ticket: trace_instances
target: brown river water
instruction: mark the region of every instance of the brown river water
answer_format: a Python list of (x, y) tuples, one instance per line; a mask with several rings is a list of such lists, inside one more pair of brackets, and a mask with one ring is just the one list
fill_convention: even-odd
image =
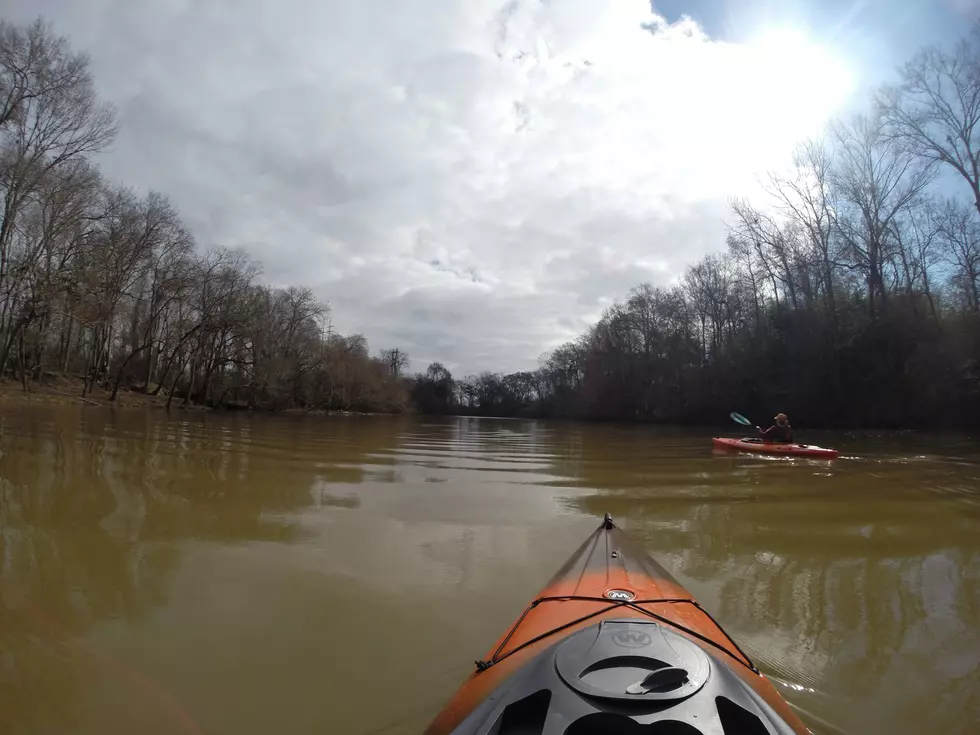
[(480, 419), (316, 418), (192, 415), (60, 406), (4, 407), (0, 413), (0, 734), (9, 735), (142, 733), (184, 735), (407, 735), (421, 731), (491, 644), (607, 512), (698, 598), (799, 710), (814, 733), (980, 733), (980, 440), (963, 437), (800, 435), (799, 439), (842, 449), (838, 462), (715, 454), (709, 436), (737, 431), (731, 424), (701, 431)]

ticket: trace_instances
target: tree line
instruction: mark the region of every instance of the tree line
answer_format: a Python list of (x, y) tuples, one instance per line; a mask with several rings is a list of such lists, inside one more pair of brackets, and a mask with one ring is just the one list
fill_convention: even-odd
[(980, 421), (980, 115), (980, 27), (953, 48), (925, 48), (900, 68), (899, 82), (877, 90), (867, 112), (832, 122), (823, 136), (800, 144), (790, 170), (768, 174), (762, 201), (733, 200), (726, 249), (694, 263), (675, 286), (638, 285), (582, 336), (541, 357), (539, 369), (505, 375), (487, 372), (457, 380), (438, 362), (415, 376), (403, 376), (409, 357), (396, 348), (371, 356), (363, 335), (338, 335), (330, 328), (329, 306), (306, 287), (273, 288), (260, 282), (260, 266), (244, 252), (220, 247), (199, 248), (167, 198), (156, 191), (144, 195), (103, 177), (93, 160), (117, 135), (115, 113), (95, 93), (87, 59), (41, 20), (24, 27), (0, 21), (0, 374), (28, 389), (58, 375), (76, 376), (83, 396), (97, 391), (113, 401), (122, 388), (165, 396), (168, 403), (267, 409), (288, 408), (529, 416), (693, 423), (713, 422), (733, 408), (762, 418), (782, 409), (800, 426), (976, 426)]
[(900, 68), (898, 82), (879, 88), (864, 112), (831, 122), (822, 136), (799, 144), (790, 170), (770, 173), (765, 180), (765, 200), (731, 202), (731, 223), (724, 252), (703, 257), (674, 286), (639, 285), (612, 307), (585, 334), (542, 357), (538, 370), (507, 375), (485, 373), (458, 381), (438, 362), (412, 380), (412, 396), (422, 411), (696, 423), (719, 422), (733, 408), (763, 419), (785, 410), (798, 425), (850, 427), (980, 427), (980, 25), (954, 47), (925, 47)]
[(72, 51), (67, 40), (40, 19), (25, 28), (0, 20), (0, 345), (0, 373), (21, 383), (25, 390), (57, 373), (78, 376), (82, 396), (101, 390), (112, 401), (124, 387), (167, 396), (167, 402), (277, 409), (292, 407), (399, 412), (406, 406), (407, 389), (399, 374), (406, 362), (395, 350), (372, 358), (363, 335), (337, 336), (329, 328), (329, 307), (305, 287), (273, 288), (259, 283), (260, 266), (243, 252), (215, 246), (201, 252), (168, 199), (157, 191), (144, 195), (104, 178), (91, 158), (110, 144), (118, 131), (114, 110), (97, 99), (87, 57)]

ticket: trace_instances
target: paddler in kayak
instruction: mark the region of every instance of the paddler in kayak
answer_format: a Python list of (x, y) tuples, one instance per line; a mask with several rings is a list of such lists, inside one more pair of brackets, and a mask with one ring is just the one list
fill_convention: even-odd
[(756, 427), (763, 441), (772, 443), (779, 442), (791, 443), (793, 440), (792, 429), (789, 423), (787, 415), (783, 413), (778, 413), (774, 418), (776, 423), (764, 431), (760, 427)]

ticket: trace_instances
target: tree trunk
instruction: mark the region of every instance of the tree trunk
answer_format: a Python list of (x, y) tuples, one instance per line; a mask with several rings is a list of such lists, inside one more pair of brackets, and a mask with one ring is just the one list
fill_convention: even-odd
[(82, 397), (90, 393), (94, 385), (98, 361), (98, 354), (101, 347), (101, 338), (102, 327), (100, 326), (93, 330), (93, 336), (92, 343), (86, 363), (84, 377)]
[(15, 332), (11, 329), (4, 338), (0, 342), (0, 377), (6, 372), (6, 368), (10, 355), (10, 351), (13, 345), (13, 341), (15, 337)]
[[(182, 361), (178, 364), (178, 368), (172, 381), (166, 405), (166, 409), (169, 413), (173, 398), (176, 391), (177, 383), (187, 363), (190, 359), (189, 355), (187, 361)], [(186, 395), (185, 397), (184, 405), (187, 406)]]
[(980, 290), (978, 290), (978, 274), (972, 266), (967, 269), (966, 273), (968, 282), (967, 284), (968, 292), (972, 298), (972, 311), (976, 314), (980, 314)]
[(69, 315), (67, 331), (65, 338), (63, 355), (60, 360), (60, 363), (62, 367), (62, 373), (68, 373), (68, 363), (71, 352), (71, 344), (73, 333), (73, 329), (74, 321), (73, 316)]
[(929, 279), (928, 268), (924, 268), (923, 273), (923, 279), (924, 293), (928, 302), (931, 314), (936, 324), (941, 326), (940, 318), (939, 317), (931, 290)]
[(147, 390), (148, 395), (155, 396), (159, 394), (166, 382), (172, 366), (172, 356), (164, 365), (163, 371), (157, 376), (156, 387), (151, 391)]
[(833, 269), (827, 253), (824, 253), (825, 286), (826, 290), (827, 305), (830, 315), (831, 328), (833, 337), (834, 344), (836, 344), (838, 329), (838, 325), (836, 303), (836, 298), (834, 290), (833, 273)]
[(206, 369), (202, 388), (203, 392), (203, 402), (205, 406), (210, 406), (211, 382), (215, 366), (216, 368), (215, 361), (209, 359)]
[(24, 393), (28, 392), (26, 363), (25, 358), (25, 349), (24, 330), (21, 328), (18, 343), (18, 359), (21, 381)]
[(197, 359), (195, 358), (191, 363), (190, 376), (188, 384), (188, 387), (183, 400), (183, 406), (187, 406), (194, 389), (197, 372)]
[(109, 400), (111, 402), (115, 401), (118, 393), (123, 375), (127, 366), (132, 359), (146, 348), (146, 345), (139, 347), (132, 351), (130, 353), (123, 362), (116, 374), (111, 395)]
[(149, 393), (155, 366), (155, 356), (157, 352), (154, 348), (154, 343), (151, 341), (149, 345), (149, 350), (147, 360), (147, 366), (144, 383), (144, 392)]

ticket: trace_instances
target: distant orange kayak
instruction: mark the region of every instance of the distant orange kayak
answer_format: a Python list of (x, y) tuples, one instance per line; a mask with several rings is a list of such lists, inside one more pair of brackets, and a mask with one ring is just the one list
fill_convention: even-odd
[(634, 548), (608, 515), (506, 631), (425, 731), (429, 735), (809, 735), (808, 729), (742, 650), (678, 582), (651, 557)]
[(810, 445), (791, 443), (765, 442), (760, 439), (740, 438), (713, 438), (713, 443), (716, 448), (738, 451), (787, 456), (794, 456), (829, 459), (836, 459), (839, 455), (839, 450)]

